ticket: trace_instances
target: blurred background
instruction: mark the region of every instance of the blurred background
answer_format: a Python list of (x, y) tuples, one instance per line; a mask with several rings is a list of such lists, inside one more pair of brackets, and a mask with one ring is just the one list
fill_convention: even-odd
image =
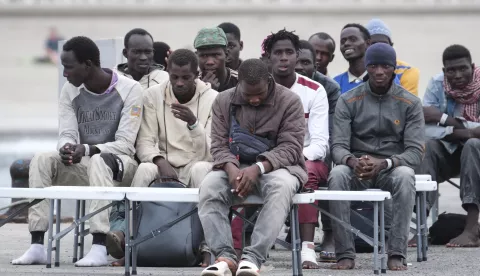
[[(476, 27), (480, 25), (480, 1), (475, 0), (253, 0), (46, 0), (0, 0), (0, 114), (0, 186), (10, 187), (9, 165), (16, 159), (32, 157), (35, 151), (55, 150), (57, 133), (58, 67), (47, 60), (45, 46), (47, 38), (67, 38), (78, 35), (84, 35), (96, 39), (121, 37), (132, 28), (141, 27), (149, 31), (156, 41), (164, 41), (173, 48), (191, 48), (195, 35), (200, 28), (214, 26), (227, 21), (240, 26), (244, 43), (242, 58), (260, 57), (260, 43), (270, 32), (282, 29), (293, 30), (304, 40), (316, 32), (328, 32), (338, 42), (341, 29), (347, 23), (365, 24), (373, 17), (382, 19), (391, 28), (393, 41), (399, 58), (420, 69), (421, 75), (419, 95), (423, 95), (428, 80), (442, 69), (441, 54), (445, 47), (455, 43), (462, 44), (470, 49), (474, 58), (480, 55), (480, 39), (476, 37)], [(334, 76), (345, 71), (348, 66), (337, 47), (335, 60), (329, 65), (329, 75)], [(0, 206), (8, 204), (7, 200), (0, 202)]]

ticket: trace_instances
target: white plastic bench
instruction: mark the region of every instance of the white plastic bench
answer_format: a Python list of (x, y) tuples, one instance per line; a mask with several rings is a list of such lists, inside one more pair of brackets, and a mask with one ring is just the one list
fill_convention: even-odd
[[(320, 190), (315, 191), (315, 200), (325, 200), (329, 201), (333, 200), (340, 201), (368, 201), (373, 202), (374, 210), (374, 216), (373, 227), (374, 229), (373, 238), (366, 235), (345, 222), (340, 220), (316, 205), (312, 204), (314, 206), (319, 209), (322, 214), (326, 215), (337, 222), (350, 231), (361, 238), (366, 242), (373, 246), (374, 251), (373, 262), (374, 274), (379, 274), (379, 272), (386, 273), (387, 264), (387, 258), (385, 250), (384, 211), (384, 204), (385, 200), (390, 199), (392, 195), (388, 192), (379, 190), (373, 190), (358, 191), (342, 191)], [(379, 227), (380, 229), (380, 242), (378, 241), (379, 233)], [(378, 221), (379, 215), (380, 211), (380, 226)], [(379, 247), (382, 249), (379, 255)]]
[[(126, 195), (126, 211), (130, 208), (131, 203), (135, 206), (136, 202), (146, 201), (149, 202), (153, 201), (168, 202), (199, 202), (199, 189), (193, 188), (186, 189), (172, 188), (130, 188)], [(300, 252), (300, 242), (298, 218), (298, 204), (310, 204), (315, 202), (314, 193), (305, 193), (303, 194), (296, 194), (293, 199), (293, 206), (291, 210), (291, 224), (297, 226), (292, 228), (292, 275), (302, 275), (302, 270)], [(137, 240), (142, 239), (133, 234), (134, 240), (127, 239), (125, 246), (125, 275), (129, 275), (130, 271), (129, 263), (130, 257), (130, 249), (132, 252), (132, 276), (137, 274), (136, 260), (137, 249)], [(242, 205), (259, 205), (263, 204), (263, 199), (258, 196), (249, 196), (242, 203)], [(152, 236), (162, 233), (160, 231), (152, 229)], [(126, 233), (126, 238), (131, 236)], [(126, 219), (130, 216), (126, 215)]]
[[(119, 190), (97, 187), (55, 186), (46, 188), (0, 188), (0, 197), (7, 198), (24, 198), (35, 199), (27, 206), (30, 207), (44, 200), (50, 200), (49, 217), (48, 242), (47, 251), (47, 262), (46, 267), (51, 269), (52, 250), (55, 250), (55, 266), (59, 267), (60, 243), (60, 239), (73, 230), (75, 230), (74, 261), (77, 256), (78, 237), (79, 231), (83, 231), (83, 223), (94, 215), (112, 206), (112, 204), (103, 207), (94, 213), (85, 215), (84, 213), (81, 218), (78, 217), (79, 207), (77, 203), (77, 208), (75, 220), (70, 227), (60, 232), (61, 199), (71, 199), (79, 201), (83, 201), (83, 210), (85, 206), (84, 200), (100, 200), (117, 201), (125, 199), (125, 192)], [(56, 211), (58, 218), (56, 221), (56, 232), (53, 237), (53, 228), (54, 208), (55, 204), (57, 209)], [(56, 242), (55, 247), (51, 247), (54, 240)], [(81, 243), (83, 249), (83, 240)]]

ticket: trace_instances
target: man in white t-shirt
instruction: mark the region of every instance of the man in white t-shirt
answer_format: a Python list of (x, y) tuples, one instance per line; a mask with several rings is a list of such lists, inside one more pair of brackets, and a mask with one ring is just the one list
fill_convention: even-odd
[[(308, 173), (308, 180), (303, 189), (311, 189), (316, 190), (320, 186), (326, 186), (328, 173), (328, 167), (324, 161), (329, 151), (329, 138), (328, 117), (329, 105), (326, 91), (322, 85), (304, 76), (300, 75), (295, 72), (295, 68), (300, 45), (298, 36), (284, 29), (276, 33), (269, 36), (263, 43), (263, 48), (269, 59), (272, 69), (273, 76), (276, 82), (288, 88), (300, 97), (304, 107), (305, 117), (307, 125), (303, 153), (306, 161), (306, 165)], [(303, 268), (308, 269), (314, 269), (318, 268), (313, 242), (315, 229), (318, 225), (318, 211), (315, 207), (308, 205), (300, 205), (299, 210), (300, 234), (302, 241), (302, 260)]]

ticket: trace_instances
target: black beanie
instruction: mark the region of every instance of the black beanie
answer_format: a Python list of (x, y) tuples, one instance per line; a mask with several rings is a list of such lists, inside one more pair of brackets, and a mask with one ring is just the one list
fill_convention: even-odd
[(374, 65), (389, 65), (396, 68), (396, 53), (393, 47), (388, 44), (384, 43), (376, 43), (376, 44), (369, 46), (366, 51), (365, 58), (365, 66)]

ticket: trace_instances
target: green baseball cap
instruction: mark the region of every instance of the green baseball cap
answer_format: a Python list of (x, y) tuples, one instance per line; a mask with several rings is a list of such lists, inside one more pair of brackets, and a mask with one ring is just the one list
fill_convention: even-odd
[(227, 40), (226, 36), (224, 32), (221, 28), (215, 27), (211, 28), (203, 28), (200, 30), (195, 38), (194, 43), (194, 48), (196, 49), (204, 47), (213, 46), (219, 46), (226, 47), (227, 45)]

